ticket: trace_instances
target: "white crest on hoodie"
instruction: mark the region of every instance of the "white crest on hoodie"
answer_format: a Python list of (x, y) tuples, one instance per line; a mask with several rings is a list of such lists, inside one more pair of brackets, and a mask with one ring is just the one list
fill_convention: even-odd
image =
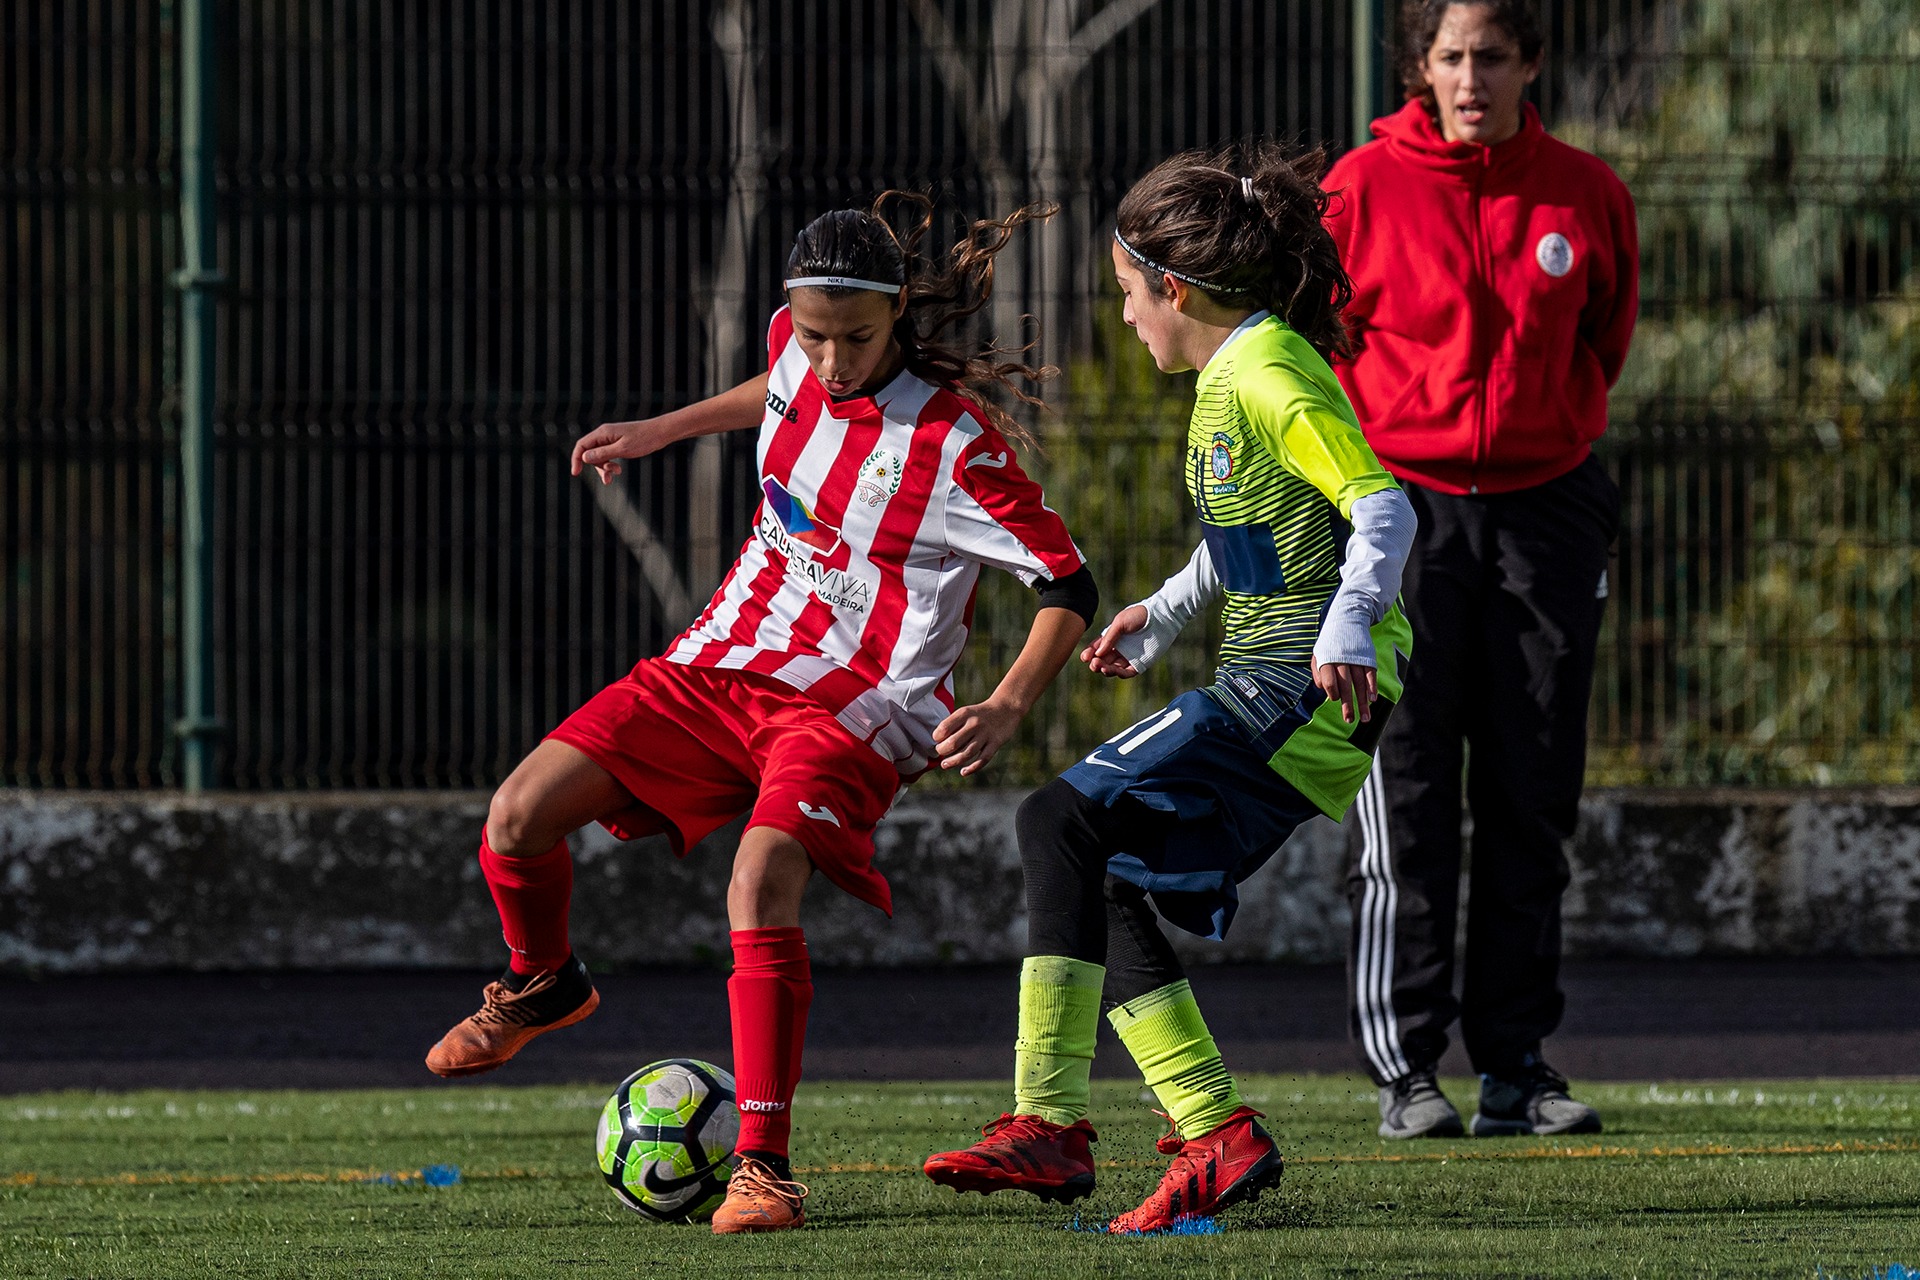
[(1566, 237), (1558, 232), (1548, 232), (1538, 241), (1535, 255), (1537, 263), (1544, 272), (1555, 278), (1565, 277), (1571, 270), (1574, 262), (1574, 251)]

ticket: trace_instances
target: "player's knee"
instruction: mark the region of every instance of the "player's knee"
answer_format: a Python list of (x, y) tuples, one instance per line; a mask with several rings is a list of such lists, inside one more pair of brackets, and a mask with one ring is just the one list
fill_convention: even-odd
[(1031, 867), (1041, 864), (1053, 866), (1070, 857), (1075, 842), (1072, 838), (1081, 806), (1091, 803), (1068, 783), (1057, 778), (1030, 794), (1016, 813), (1016, 828), (1023, 864)]
[(762, 833), (754, 832), (744, 839), (735, 858), (728, 890), (729, 917), (735, 927), (776, 927), (798, 923), (801, 901), (812, 866), (803, 849), (791, 838), (754, 838)]
[(1068, 810), (1057, 789), (1067, 785), (1056, 778), (1028, 795), (1018, 808), (1016, 815), (1016, 829), (1023, 852), (1029, 845), (1048, 844), (1056, 840), (1066, 821)]
[(552, 840), (541, 842), (536, 798), (509, 778), (494, 794), (490, 803), (486, 825), (487, 846), (500, 857), (509, 858), (537, 857), (551, 847)]

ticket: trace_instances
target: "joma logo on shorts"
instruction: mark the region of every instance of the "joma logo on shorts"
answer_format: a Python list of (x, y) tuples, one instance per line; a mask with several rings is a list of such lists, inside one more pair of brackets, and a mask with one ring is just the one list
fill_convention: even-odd
[(812, 806), (802, 800), (798, 804), (800, 812), (806, 817), (813, 820), (827, 822), (837, 827), (841, 826), (840, 820), (827, 805)]

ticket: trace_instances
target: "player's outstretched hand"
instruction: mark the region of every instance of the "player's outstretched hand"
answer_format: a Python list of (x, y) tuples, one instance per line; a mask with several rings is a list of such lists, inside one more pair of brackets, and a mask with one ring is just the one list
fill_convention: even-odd
[(959, 768), (962, 776), (969, 776), (983, 768), (1012, 737), (1023, 717), (1022, 711), (990, 700), (982, 703), (957, 708), (936, 727), (933, 735), (942, 770)]
[(1320, 665), (1315, 672), (1314, 682), (1328, 698), (1341, 702), (1343, 720), (1347, 723), (1371, 721), (1371, 704), (1378, 696), (1376, 671), (1373, 667), (1356, 664), (1330, 663)]
[(571, 455), (571, 474), (578, 477), (588, 465), (596, 469), (603, 484), (608, 484), (621, 473), (620, 459), (643, 457), (673, 443), (676, 437), (660, 425), (661, 419), (656, 419), (602, 424), (576, 441)]
[(1136, 604), (1121, 610), (1097, 640), (1082, 651), (1081, 658), (1096, 674), (1119, 678), (1131, 678), (1139, 674), (1130, 661), (1121, 655), (1116, 646), (1120, 639), (1145, 627), (1148, 621), (1148, 613), (1144, 606)]

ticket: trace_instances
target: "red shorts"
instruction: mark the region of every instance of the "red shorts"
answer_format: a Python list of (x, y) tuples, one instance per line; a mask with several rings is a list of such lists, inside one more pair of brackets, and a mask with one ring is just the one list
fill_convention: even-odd
[(891, 914), (890, 886), (873, 867), (873, 832), (902, 784), (893, 764), (851, 735), (830, 713), (802, 692), (771, 677), (730, 669), (696, 668), (651, 657), (585, 703), (548, 736), (580, 751), (609, 773), (637, 800), (634, 806), (601, 820), (621, 840), (666, 833), (679, 856), (718, 827), (750, 811), (749, 825), (775, 828), (797, 838), (818, 870), (841, 889)]

